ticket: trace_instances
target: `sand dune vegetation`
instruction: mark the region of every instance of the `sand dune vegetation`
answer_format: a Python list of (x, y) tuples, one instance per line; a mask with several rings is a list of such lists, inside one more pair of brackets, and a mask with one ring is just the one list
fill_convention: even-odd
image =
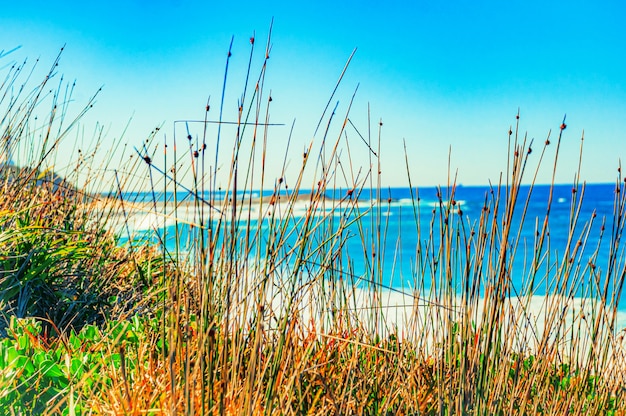
[[(123, 415), (288, 414), (440, 415), (445, 414), (624, 414), (626, 407), (623, 331), (616, 325), (626, 266), (621, 238), (624, 228), (626, 188), (620, 172), (617, 177), (613, 218), (604, 219), (611, 251), (607, 265), (576, 255), (586, 243), (585, 225), (600, 218), (580, 218), (577, 211), (584, 196), (584, 178), (575, 178), (571, 202), (570, 250), (560, 258), (548, 257), (551, 195), (543, 218), (526, 218), (527, 197), (519, 192), (522, 182), (533, 183), (539, 165), (557, 166), (567, 121), (551, 137), (534, 146), (521, 130), (519, 113), (508, 135), (509, 155), (503, 155), (502, 177), (495, 178), (482, 210), (469, 216), (455, 200), (456, 176), (440, 187), (440, 202), (435, 208), (421, 205), (417, 192), (409, 205), (417, 219), (419, 210), (433, 211), (430, 223), (416, 222), (405, 231), (417, 235), (412, 286), (402, 290), (386, 287), (380, 250), (386, 237), (385, 196), (376, 158), (385, 157), (380, 123), (352, 144), (343, 134), (350, 116), (323, 112), (320, 131), (301, 155), (299, 176), (265, 177), (267, 127), (272, 102), (264, 84), (266, 65), (247, 68), (251, 75), (235, 118), (241, 122), (235, 137), (185, 137), (166, 149), (158, 130), (117, 161), (98, 136), (92, 148), (77, 150), (74, 164), (59, 171), (55, 163), (57, 153), (74, 139), (76, 126), (91, 104), (73, 114), (66, 82), (58, 78), (56, 62), (41, 83), (32, 86), (28, 64), (5, 69), (0, 85), (0, 320), (0, 408), (3, 414)], [(224, 162), (228, 180), (217, 192), (213, 145), (233, 148)], [(518, 250), (518, 227), (527, 222), (538, 225), (532, 254)], [(366, 273), (355, 273), (346, 239), (360, 239), (367, 260)], [(521, 289), (510, 282), (515, 256), (524, 256), (530, 278)], [(349, 148), (368, 143), (372, 159), (362, 167), (351, 159)], [(538, 296), (533, 282), (550, 279), (549, 293)], [(315, 181), (306, 180), (305, 168), (315, 170)], [(406, 154), (407, 187), (413, 187)], [(142, 190), (148, 199), (132, 199)], [(258, 193), (257, 182), (270, 193)], [(361, 194), (378, 196), (363, 201)]]

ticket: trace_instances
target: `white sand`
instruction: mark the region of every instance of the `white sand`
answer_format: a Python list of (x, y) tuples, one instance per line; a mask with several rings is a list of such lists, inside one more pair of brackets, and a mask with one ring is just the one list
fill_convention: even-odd
[[(268, 307), (265, 312), (267, 328), (276, 328), (285, 313), (292, 319), (295, 311), (299, 311), (297, 318), (304, 327), (322, 334), (357, 328), (385, 337), (393, 333), (402, 339), (410, 340), (430, 351), (442, 340), (443, 328), (453, 322), (459, 322), (465, 317), (477, 327), (485, 316), (484, 298), (464, 310), (460, 296), (444, 305), (413, 298), (411, 294), (387, 290), (372, 291), (356, 288), (347, 290), (343, 296), (322, 294), (317, 283), (297, 288), (293, 299), (284, 281), (275, 280), (266, 290), (265, 303)], [(557, 296), (533, 296), (524, 298), (512, 297), (506, 301), (500, 318), (504, 331), (503, 338), (513, 350), (530, 352), (546, 345), (555, 345), (568, 356), (583, 360), (590, 349), (595, 322), (600, 322), (600, 339), (612, 339), (614, 343), (611, 348), (622, 361), (619, 368), (625, 368), (623, 339), (626, 332), (626, 311), (619, 311), (616, 316), (615, 337), (608, 334), (608, 323), (612, 315), (590, 299), (580, 298), (565, 299)], [(189, 203), (179, 204), (174, 215), (173, 205), (160, 206), (161, 212), (155, 212), (149, 204), (125, 204), (123, 212), (118, 204), (108, 224), (120, 231), (128, 225), (131, 231), (154, 230), (177, 223), (198, 224), (199, 220), (195, 206)], [(241, 206), (241, 218), (259, 219), (271, 213), (278, 216), (335, 215), (332, 203), (323, 209), (310, 210), (307, 199), (300, 199), (287, 209), (279, 204)], [(256, 273), (242, 271), (234, 304), (233, 316), (248, 319), (252, 314), (259, 282), (250, 280)], [(340, 307), (339, 299), (347, 299), (347, 305)], [(477, 339), (486, 335), (477, 331)], [(223, 218), (229, 218), (232, 213), (225, 213)], [(205, 216), (210, 208), (205, 206)]]

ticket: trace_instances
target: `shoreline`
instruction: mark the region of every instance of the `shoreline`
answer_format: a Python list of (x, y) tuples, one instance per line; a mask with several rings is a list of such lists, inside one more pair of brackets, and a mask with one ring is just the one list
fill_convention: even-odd
[[(107, 216), (106, 223), (110, 229), (126, 233), (126, 226), (130, 230), (131, 234), (148, 232), (174, 225), (177, 223), (200, 227), (198, 214), (196, 209), (200, 203), (195, 201), (178, 201), (176, 206), (172, 200), (156, 206), (160, 211), (155, 212), (153, 203), (146, 202), (136, 203), (108, 198), (102, 198), (91, 204), (89, 209), (95, 209)], [(292, 201), (279, 201), (275, 204), (267, 198), (263, 198), (263, 206), (260, 198), (249, 202), (247, 207), (241, 206), (240, 216), (247, 219), (247, 213), (254, 221), (263, 219), (269, 210), (279, 211), (283, 205), (292, 207), (292, 215), (305, 215), (307, 206), (306, 202), (310, 201), (310, 194), (297, 195)], [(395, 324), (403, 322), (404, 318), (399, 315), (401, 311), (405, 317), (409, 310), (415, 307), (413, 298), (410, 294), (402, 293), (403, 288), (386, 289), (378, 289), (384, 294), (387, 301), (382, 307), (395, 310), (397, 318), (390, 320)], [(538, 316), (543, 308), (543, 301), (556, 295), (544, 294), (534, 294), (529, 301), (531, 315)], [(626, 328), (626, 305), (622, 308), (617, 310), (616, 327), (616, 332)], [(569, 300), (572, 306), (582, 309), (589, 308), (588, 301), (593, 298), (574, 297)], [(345, 204), (354, 202), (342, 200), (329, 200), (332, 209), (332, 203)], [(354, 288), (363, 298), (365, 291), (358, 286)], [(510, 300), (518, 303), (517, 308), (521, 304), (520, 298), (511, 296)], [(228, 223), (228, 214), (217, 214), (223, 216)], [(319, 215), (327, 215), (329, 211), (321, 211)], [(521, 299), (528, 300), (527, 296), (523, 295)], [(293, 205), (297, 205), (296, 210)]]

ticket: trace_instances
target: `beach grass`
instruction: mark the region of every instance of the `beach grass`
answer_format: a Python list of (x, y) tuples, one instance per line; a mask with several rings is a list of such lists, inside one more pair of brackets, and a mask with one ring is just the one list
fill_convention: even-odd
[[(419, 190), (411, 184), (410, 155), (406, 157), (407, 186), (414, 191), (410, 207), (416, 220), (402, 229), (417, 236), (414, 258), (394, 261), (412, 263), (411, 284), (401, 290), (385, 284), (388, 199), (379, 165), (384, 153), (383, 122), (357, 129), (350, 120), (351, 105), (342, 116), (330, 110), (335, 88), (303, 153), (295, 163), (286, 150), (280, 177), (268, 177), (271, 98), (264, 85), (270, 50), (269, 38), (257, 69), (252, 62), (258, 47), (251, 38), (249, 64), (232, 137), (218, 127), (215, 137), (208, 133), (210, 105), (198, 136), (190, 133), (167, 142), (156, 130), (119, 164), (99, 155), (103, 144), (97, 136), (92, 150), (77, 150), (75, 165), (55, 174), (55, 154), (92, 102), (72, 116), (65, 104), (70, 90), (62, 79), (52, 88), (57, 61), (42, 82), (30, 90), (27, 64), (11, 67), (0, 87), (2, 174), (0, 205), (0, 305), (3, 323), (0, 344), (0, 408), (11, 414), (386, 414), (621, 414), (625, 412), (623, 331), (615, 325), (626, 269), (621, 241), (626, 205), (626, 191), (621, 172), (617, 175), (613, 218), (579, 217), (586, 184), (577, 175), (572, 184), (570, 223), (567, 250), (558, 256), (550, 251), (551, 192), (542, 218), (526, 218), (530, 194), (519, 193), (522, 184), (534, 185), (541, 165), (557, 169), (566, 123), (537, 145), (521, 133), (519, 112), (508, 134), (509, 150), (503, 172), (486, 193), (482, 210), (471, 217), (455, 199), (457, 179), (452, 170), (435, 206), (422, 206)], [(609, 240), (608, 264), (602, 264), (597, 253), (582, 256), (593, 221), (603, 221), (603, 239)], [(151, 215), (153, 231), (148, 239), (134, 233), (134, 217)], [(535, 223), (536, 237), (529, 253), (520, 247), (521, 226)], [(358, 146), (368, 147), (369, 160), (361, 167), (350, 154)], [(302, 164), (297, 175), (287, 177), (287, 162)], [(347, 251), (348, 238), (362, 242), (360, 252)], [(363, 132), (355, 141), (347, 138), (346, 125)], [(148, 189), (149, 201), (132, 199), (136, 191)], [(356, 256), (367, 266), (363, 273), (353, 270)], [(45, 105), (50, 109), (44, 122), (34, 118)], [(523, 273), (522, 288), (513, 284), (513, 273)], [(419, 219), (424, 211), (433, 213), (428, 224)], [(524, 271), (512, 267), (522, 255)], [(539, 297), (536, 288), (542, 284), (549, 289)], [(362, 194), (376, 196), (363, 202)]]

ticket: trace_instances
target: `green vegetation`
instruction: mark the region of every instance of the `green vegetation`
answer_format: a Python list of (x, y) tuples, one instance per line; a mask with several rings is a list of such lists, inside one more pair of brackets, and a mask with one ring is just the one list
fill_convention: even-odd
[[(158, 149), (156, 132), (108, 183), (96, 161), (102, 145), (97, 139), (93, 153), (77, 152), (76, 166), (64, 172), (64, 179), (51, 173), (55, 152), (85, 111), (70, 119), (63, 81), (50, 88), (56, 66), (32, 92), (18, 83), (25, 66), (10, 67), (0, 90), (1, 161), (18, 154), (21, 168), (4, 165), (0, 179), (0, 308), (4, 324), (0, 345), (0, 409), (7, 414), (504, 414), (625, 414), (623, 341), (613, 326), (626, 269), (620, 246), (626, 200), (626, 188), (618, 177), (614, 217), (607, 220), (613, 253), (607, 266), (576, 255), (587, 238), (576, 224), (594, 220), (577, 217), (585, 186), (575, 181), (571, 204), (570, 250), (559, 259), (546, 255), (549, 239), (547, 228), (551, 201), (546, 201), (546, 218), (540, 218), (523, 291), (514, 292), (509, 280), (520, 237), (512, 219), (526, 216), (527, 200), (519, 197), (520, 184), (530, 168), (530, 145), (515, 126), (509, 134), (510, 153), (506, 173), (486, 200), (479, 218), (468, 219), (454, 201), (455, 180), (448, 181), (429, 225), (417, 222), (406, 229), (419, 236), (413, 289), (404, 295), (412, 304), (403, 310), (401, 325), (391, 319), (382, 277), (385, 217), (377, 158), (381, 155), (381, 143), (365, 134), (372, 158), (367, 173), (352, 167), (350, 145), (344, 134), (348, 113), (336, 133), (331, 115), (326, 121), (322, 145), (312, 140), (302, 157), (300, 174), (293, 178), (265, 178), (267, 128), (271, 97), (263, 92), (269, 46), (255, 82), (242, 93), (237, 134), (227, 141), (234, 148), (225, 165), (229, 170), (226, 197), (202, 199), (203, 194), (216, 195), (217, 168), (205, 137), (185, 139), (189, 148), (169, 154), (160, 166), (149, 149)], [(126, 245), (119, 242), (138, 206), (177, 224), (174, 249), (131, 238)], [(345, 242), (355, 224), (369, 265), (365, 276), (354, 276)], [(538, 280), (555, 279), (542, 305), (541, 326), (529, 322), (530, 303)], [(121, 197), (142, 186), (119, 172), (144, 173), (154, 197), (148, 207)], [(551, 145), (549, 137), (534, 155), (541, 164), (552, 156), (555, 170), (565, 124)], [(181, 210), (192, 205), (191, 235), (183, 242)], [(365, 189), (378, 196), (379, 204), (365, 208), (355, 201)], [(275, 192), (270, 196), (252, 196), (256, 181)], [(49, 104), (51, 109), (43, 126), (35, 118), (36, 111)], [(310, 188), (304, 182), (304, 168), (314, 168), (317, 177)], [(581, 306), (569, 301), (583, 289), (589, 303)], [(192, 194), (192, 201), (179, 201), (175, 190)], [(306, 214), (296, 214), (297, 202), (306, 200)], [(100, 191), (116, 190), (117, 198), (98, 197)], [(412, 210), (423, 209), (416, 194)], [(164, 194), (173, 195), (172, 201), (161, 202)]]

